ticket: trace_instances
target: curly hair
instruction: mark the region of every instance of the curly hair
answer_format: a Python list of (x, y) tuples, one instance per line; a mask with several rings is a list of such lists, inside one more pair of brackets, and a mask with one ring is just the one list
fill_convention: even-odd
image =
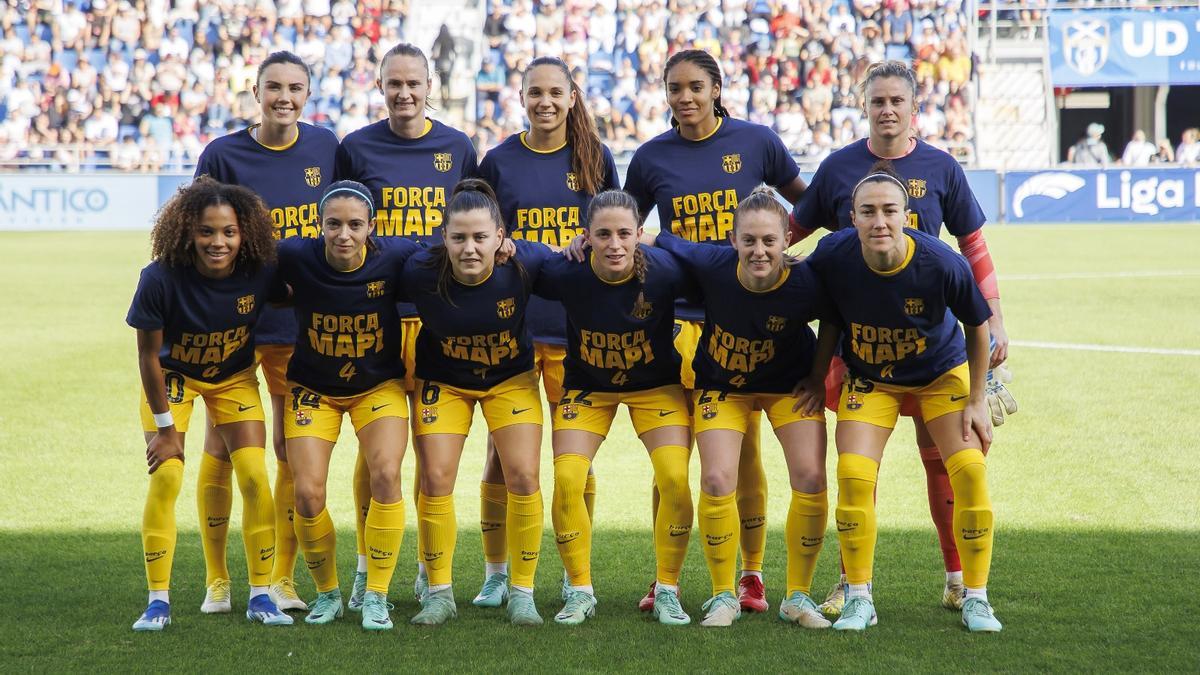
[(236, 264), (254, 268), (272, 263), (275, 258), (275, 230), (274, 223), (265, 205), (259, 196), (247, 188), (221, 183), (207, 176), (202, 176), (182, 188), (157, 212), (151, 236), (151, 258), (173, 267), (194, 266), (193, 253), (194, 230), (201, 220), (205, 209), (224, 205), (231, 207), (235, 213), (241, 236), (241, 241), (237, 255)]

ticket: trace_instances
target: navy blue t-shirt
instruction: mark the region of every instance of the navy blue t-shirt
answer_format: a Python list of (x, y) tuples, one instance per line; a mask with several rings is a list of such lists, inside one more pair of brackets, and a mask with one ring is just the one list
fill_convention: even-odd
[[(915, 149), (906, 156), (889, 161), (908, 187), (910, 213), (908, 226), (936, 237), (940, 234), (943, 223), (953, 236), (966, 236), (982, 227), (986, 219), (969, 186), (963, 170), (953, 156), (918, 139)], [(865, 138), (834, 152), (822, 162), (803, 196), (794, 208), (793, 215), (797, 224), (813, 230), (821, 228), (832, 230), (851, 228), (852, 191), (880, 158), (870, 152)]]
[[(347, 134), (338, 150), (336, 162), (337, 178), (355, 180), (369, 188), (376, 210), (376, 237), (402, 237), (428, 245), (441, 242), (445, 210), (453, 188), (461, 179), (476, 176), (478, 172), (476, 151), (469, 138), (462, 132), (435, 120), (428, 120), (428, 130), (418, 138), (403, 138), (393, 133), (385, 119)], [(415, 316), (415, 309), (410, 303), (402, 303), (399, 309), (402, 317)]]
[(194, 266), (172, 267), (156, 260), (143, 269), (126, 321), (133, 328), (151, 331), (160, 329), (164, 335), (159, 357), (162, 368), (181, 373), (190, 378), (211, 383), (219, 382), (254, 365), (254, 337), (261, 312), (268, 302), (282, 301), (287, 291), (275, 278), (273, 267), (254, 270), (236, 269), (229, 277), (214, 279), (204, 276)]
[(853, 375), (884, 383), (911, 386), (925, 385), (967, 360), (965, 340), (958, 321), (974, 326), (983, 325), (992, 313), (974, 281), (967, 260), (933, 235), (907, 229), (910, 257), (898, 270), (882, 273), (872, 270), (865, 262), (857, 232), (851, 227), (823, 237), (806, 263), (811, 265), (826, 290), (835, 321), (842, 326), (841, 355)]
[[(634, 196), (644, 217), (653, 208), (657, 208), (661, 228), (691, 242), (729, 246), (729, 236), (732, 232), (734, 213), (739, 203), (763, 184), (780, 187), (790, 184), (800, 172), (784, 144), (774, 132), (765, 126), (731, 118), (720, 118), (720, 125), (710, 137), (696, 141), (686, 139), (673, 128), (646, 142), (635, 153), (628, 168), (624, 189)], [(703, 308), (685, 303), (676, 309), (679, 318), (694, 321), (703, 320)]]
[[(274, 223), (276, 240), (299, 236), (312, 238), (320, 235), (320, 225), (317, 211), (318, 203), (325, 190), (334, 179), (334, 160), (338, 145), (337, 137), (329, 130), (300, 122), (296, 141), (288, 147), (277, 150), (265, 147), (252, 137), (251, 132), (257, 125), (213, 140), (206, 146), (198, 161), (194, 176), (207, 175), (221, 183), (244, 186), (260, 196), (269, 210)], [(256, 344), (292, 344), (297, 329), (290, 310), (265, 307), (256, 329)]]
[[(680, 358), (673, 345), (675, 299), (683, 296), (694, 297), (695, 293), (678, 261), (668, 252), (638, 245), (648, 261), (644, 285), (633, 275), (619, 282), (606, 282), (593, 271), (591, 261), (573, 262), (562, 256), (553, 256), (543, 265), (533, 291), (545, 298), (560, 301), (566, 310), (568, 346), (564, 362), (564, 389), (607, 392), (641, 391), (680, 382)], [(639, 293), (643, 294), (644, 303), (637, 304)]]
[(401, 275), (405, 261), (420, 248), (416, 243), (401, 239), (371, 239), (362, 266), (345, 273), (335, 269), (326, 261), (324, 239), (293, 239), (282, 241), (279, 247), (279, 275), (292, 289), (295, 316), (300, 329), (295, 338), (295, 348), (287, 370), (288, 379), (326, 396), (343, 397), (361, 394), (387, 380), (401, 378), (406, 374), (400, 357), (401, 329), (396, 304), (402, 296)]
[[(539, 151), (528, 147), (523, 132), (509, 137), (484, 157), (479, 166), (480, 176), (489, 182), (495, 190), (507, 233), (514, 239), (523, 239), (564, 248), (578, 235), (586, 231), (586, 212), (593, 195), (584, 190), (572, 169), (570, 144), (553, 151)], [(535, 342), (562, 346), (566, 344), (565, 315), (560, 305), (534, 296), (530, 301), (526, 319), (527, 326)], [(602, 146), (606, 170), (600, 191), (620, 188), (615, 162), (607, 147)]]
[(451, 277), (445, 282), (449, 302), (439, 294), (437, 287), (439, 275), (436, 251), (420, 251), (407, 261), (403, 274), (404, 293), (415, 302), (422, 324), (416, 345), (416, 377), (470, 390), (486, 390), (510, 378), (534, 368), (532, 341), (526, 326), (526, 313), (531, 288), (544, 261), (554, 254), (544, 245), (518, 240), (515, 260), (495, 267), (486, 279), (475, 285), (464, 284)]
[(788, 265), (778, 283), (766, 291), (752, 291), (743, 286), (737, 276), (739, 257), (734, 248), (690, 243), (663, 231), (658, 235), (656, 245), (676, 256), (702, 292), (705, 319), (699, 343), (692, 365), (696, 376), (696, 388), (729, 392), (767, 393), (790, 393), (798, 381), (810, 373), (815, 349), (815, 336), (808, 324), (818, 316), (822, 287), (808, 263)]

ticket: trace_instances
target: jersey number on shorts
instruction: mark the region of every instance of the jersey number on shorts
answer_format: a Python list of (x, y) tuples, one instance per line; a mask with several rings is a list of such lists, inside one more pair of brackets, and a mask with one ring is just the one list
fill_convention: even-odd
[(294, 387), (291, 392), (293, 397), (292, 406), (293, 411), (299, 410), (301, 406), (315, 409), (319, 409), (321, 399), (320, 395), (315, 393), (306, 391), (301, 387)]
[(440, 388), (438, 385), (426, 382), (422, 388), (421, 395), (421, 401), (423, 405), (432, 405), (437, 403), (440, 397)]
[(168, 402), (177, 404), (182, 402), (184, 398), (184, 377), (180, 373), (172, 372), (168, 372), (164, 377), (165, 388)]

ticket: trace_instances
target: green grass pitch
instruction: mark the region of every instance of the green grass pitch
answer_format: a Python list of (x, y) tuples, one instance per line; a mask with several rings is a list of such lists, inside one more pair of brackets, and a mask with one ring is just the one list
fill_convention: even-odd
[[(145, 233), (6, 233), (0, 236), (0, 274), (4, 327), (0, 335), (0, 668), (6, 671), (217, 669), (540, 671), (876, 671), (1199, 671), (1200, 630), (1191, 615), (1200, 603), (1200, 493), (1196, 481), (1200, 432), (1194, 401), (1200, 349), (1200, 227), (1133, 225), (987, 228), (1001, 280), (1020, 413), (1000, 429), (989, 460), (998, 529), (990, 592), (1005, 631), (998, 635), (968, 636), (955, 614), (939, 607), (942, 572), (910, 424), (901, 423), (888, 449), (880, 480), (876, 595), (881, 624), (861, 636), (805, 631), (767, 616), (749, 616), (728, 630), (660, 627), (637, 613), (634, 604), (654, 574), (649, 519), (649, 461), (621, 418), (600, 453), (594, 560), (600, 604), (596, 620), (578, 628), (514, 629), (499, 611), (479, 611), (468, 604), (483, 577), (477, 521), (483, 438), (478, 417), (460, 473), (457, 505), (460, 530), (455, 566), (460, 618), (439, 630), (407, 626), (416, 609), (409, 590), (414, 570), (414, 508), (392, 590), (396, 631), (366, 635), (350, 616), (332, 626), (265, 629), (244, 620), (245, 571), (236, 524), (231, 530), (230, 566), (235, 578), (235, 614), (201, 616), (204, 579), (197, 529), (194, 485), (200, 438), (191, 433), (184, 490), (178, 504), (179, 540), (173, 583), (174, 624), (162, 635), (134, 634), (129, 626), (146, 604), (138, 529), (146, 482), (140, 429), (134, 334), (122, 321), (149, 246)], [(782, 594), (787, 483), (777, 445), (769, 438), (764, 452), (771, 483), (766, 579), (773, 607)], [(350, 475), (354, 445), (345, 439), (338, 447), (330, 483), (330, 509), (338, 525), (343, 588), (353, 570)], [(560, 566), (549, 527), (550, 462), (546, 443), (542, 473), (548, 519), (536, 599), (547, 620), (558, 608)], [(710, 587), (700, 550), (693, 541), (683, 578), (683, 603), (697, 621)], [(836, 575), (836, 540), (831, 531), (818, 570), (815, 594), (823, 594)], [(1177, 354), (1020, 346), (1020, 341), (1180, 350)], [(301, 592), (313, 594), (301, 563)]]

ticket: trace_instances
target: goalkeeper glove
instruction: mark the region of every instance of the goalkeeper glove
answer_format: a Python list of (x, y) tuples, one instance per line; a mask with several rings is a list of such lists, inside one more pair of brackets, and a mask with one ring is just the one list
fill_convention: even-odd
[(1005, 385), (1012, 380), (1012, 373), (1003, 364), (994, 369), (988, 370), (986, 377), (986, 399), (992, 419), (993, 425), (997, 427), (1004, 423), (1006, 415), (1014, 415), (1018, 410), (1018, 404)]

